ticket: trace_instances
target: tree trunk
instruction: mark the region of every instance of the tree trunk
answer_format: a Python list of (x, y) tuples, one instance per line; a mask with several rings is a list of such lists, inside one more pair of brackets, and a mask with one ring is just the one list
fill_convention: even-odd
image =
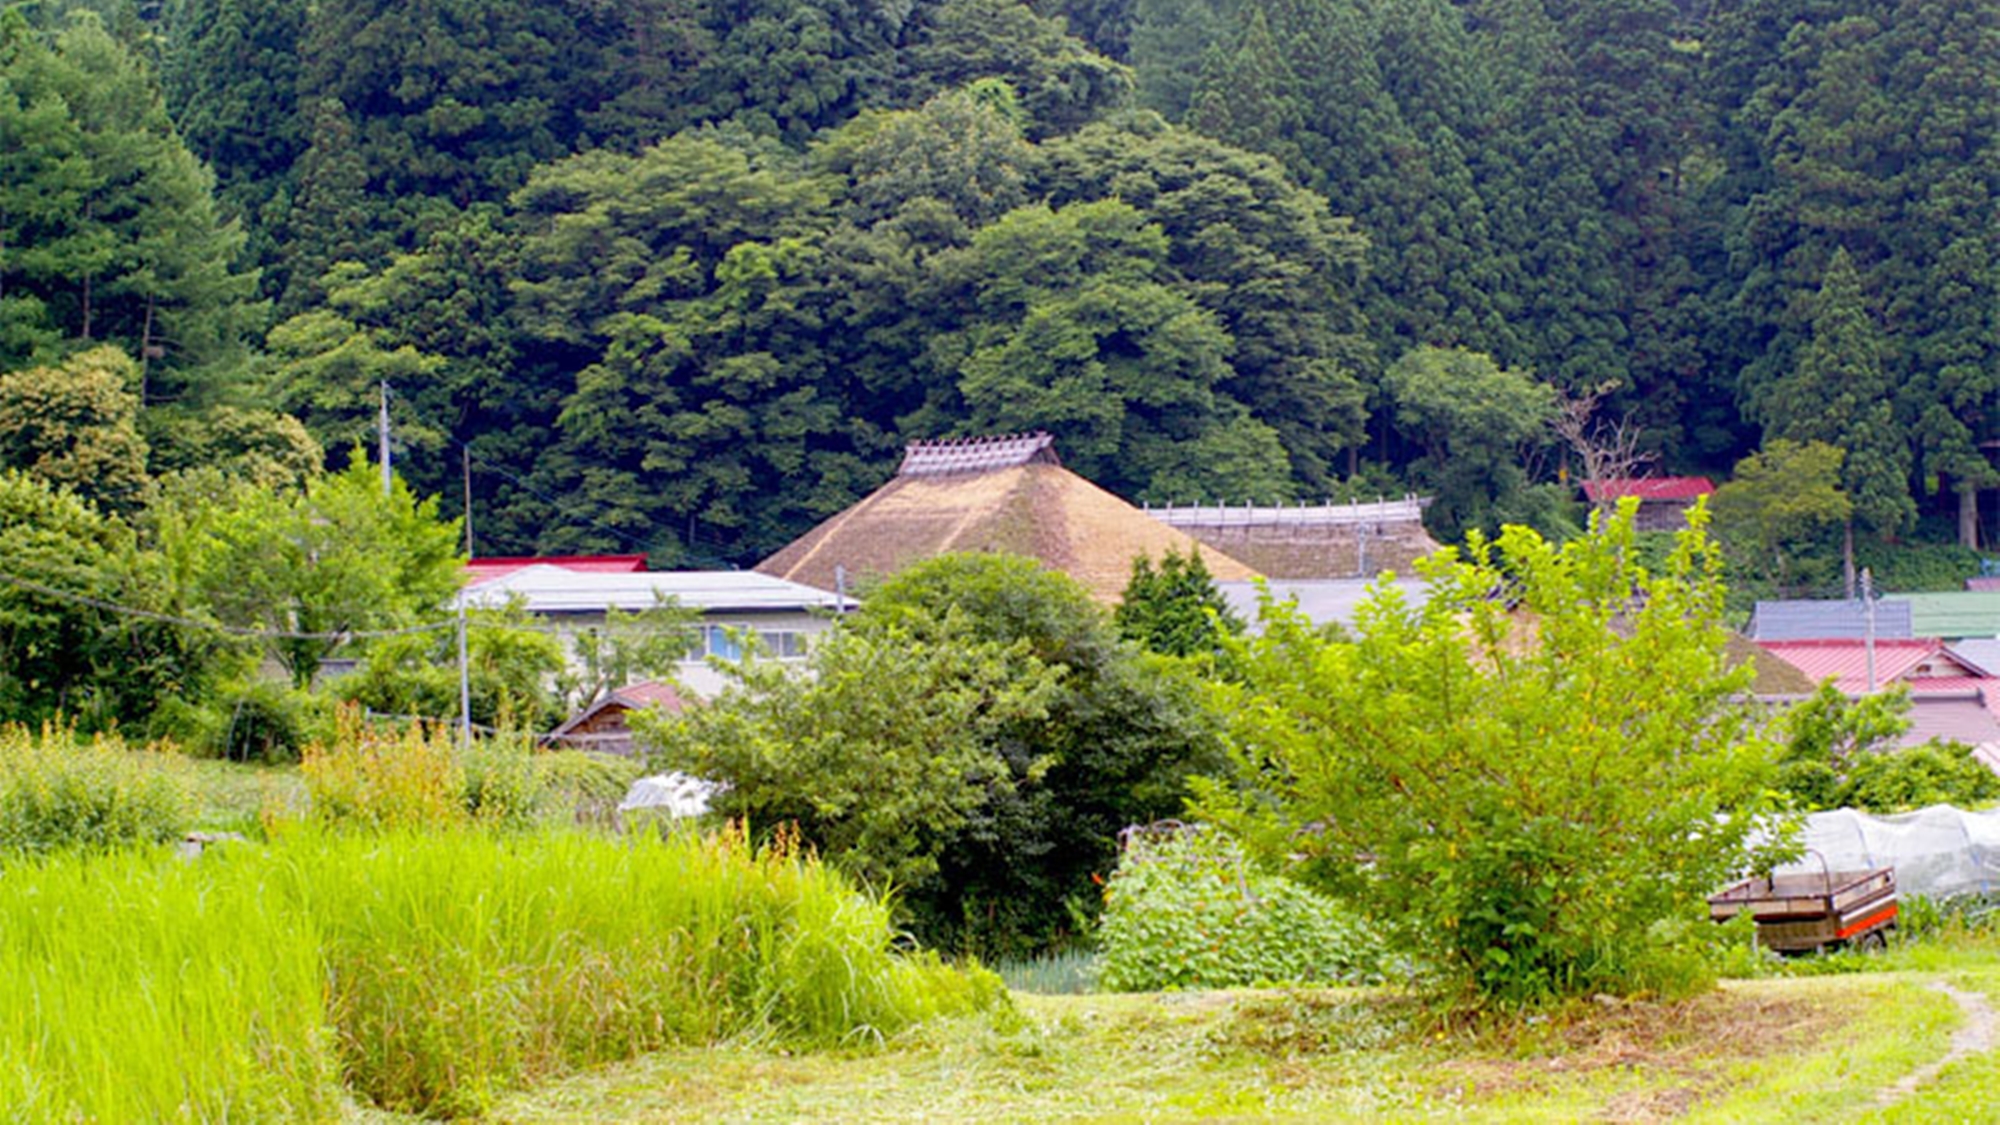
[(1853, 600), (1857, 593), (1857, 574), (1854, 555), (1854, 539), (1853, 522), (1850, 518), (1844, 525), (1843, 546), (1843, 575), (1845, 594), (1848, 600)]
[(1979, 546), (1978, 525), (1978, 491), (1976, 487), (1968, 483), (1960, 485), (1959, 492), (1958, 535), (1960, 544), (1969, 549), (1977, 550)]

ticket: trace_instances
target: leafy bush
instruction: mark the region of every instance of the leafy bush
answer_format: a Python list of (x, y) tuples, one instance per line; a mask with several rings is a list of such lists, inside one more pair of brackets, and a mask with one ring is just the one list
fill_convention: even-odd
[(300, 762), (308, 745), (328, 739), (334, 730), (332, 706), (325, 699), (283, 683), (258, 678), (225, 685), (208, 705), (183, 712), (173, 732), (195, 754), (246, 763), (289, 764)]
[(1865, 755), (1853, 762), (1841, 787), (1835, 793), (1836, 806), (1882, 813), (1894, 813), (1941, 803), (1973, 808), (2000, 799), (2000, 776), (1973, 757), (1971, 750), (1961, 744), (1934, 743), (1898, 751)]
[(1749, 670), (1727, 668), (1719, 564), (1697, 505), (1662, 573), (1639, 567), (1629, 500), (1611, 522), (1558, 547), (1520, 526), (1419, 562), (1432, 597), (1412, 608), (1392, 586), (1379, 586), (1358, 612), (1353, 643), (1332, 642), (1285, 606), (1270, 608), (1260, 635), (1240, 643), (1235, 660), (1245, 682), (1223, 687), (1220, 709), (1231, 717), (1236, 778), (1203, 786), (1199, 806), (1250, 841), (1256, 854), (1362, 909), (1396, 946), (1429, 968), (1445, 1001), (1520, 1003), (1587, 992), (1680, 991), (1702, 982), (1703, 897), (1732, 872), (1755, 865), (1749, 834), (1766, 806), (1776, 756), (1742, 699)]
[(28, 1121), (329, 1120), (340, 1115), (336, 1075), (376, 1106), (434, 1116), (477, 1114), (501, 1092), (576, 1068), (667, 1046), (752, 1034), (803, 1047), (874, 1042), (922, 1019), (1001, 1005), (1006, 994), (990, 972), (948, 968), (931, 955), (898, 955), (889, 909), (790, 847), (753, 848), (739, 835), (614, 838), (571, 832), (500, 834), (478, 831), (288, 834), (267, 849), (220, 852), (193, 866), (124, 854), (100, 861), (61, 860), (10, 870), (0, 883), (0, 1103)]
[(873, 885), (897, 886), (912, 929), (926, 943), (996, 957), (1012, 957), (1062, 946), (1090, 929), (1100, 901), (1093, 879), (1114, 867), (1119, 829), (1179, 812), (1189, 772), (1221, 766), (1218, 732), (1196, 681), (1181, 664), (1120, 641), (1107, 615), (1076, 582), (1024, 558), (993, 554), (946, 555), (909, 568), (866, 596), (862, 609), (812, 649), (810, 678), (762, 664), (741, 667), (742, 682), (707, 706), (640, 725), (663, 766), (731, 784), (717, 811), (764, 827), (796, 822), (808, 842)]
[(1809, 811), (1847, 807), (1888, 814), (1942, 802), (1971, 808), (2000, 798), (2000, 777), (1976, 760), (1963, 744), (1933, 741), (1923, 746), (1900, 750), (1897, 745), (1910, 726), (1907, 714), (1911, 705), (1906, 684), (1880, 693), (1850, 700), (1830, 680), (1786, 712), (1778, 726), (1784, 741), (1777, 782), (1798, 807)]
[(586, 751), (569, 750), (541, 753), (534, 758), (540, 783), (552, 807), (573, 809), (578, 820), (589, 822), (607, 822), (633, 784), (647, 773), (644, 763), (634, 758)]
[(417, 724), (390, 731), (368, 725), (353, 710), (344, 710), (335, 739), (306, 748), (301, 772), (310, 795), (313, 817), (325, 824), (348, 824), (373, 828), (440, 826), (465, 820), (465, 781), (453, 743), (456, 734), (444, 728)]
[(38, 854), (70, 849), (103, 851), (133, 844), (158, 842), (181, 834), (194, 818), (193, 790), (174, 758), (160, 753), (130, 749), (115, 736), (99, 735), (85, 742), (66, 728), (46, 726), (37, 734), (18, 726), (0, 726), (0, 858), (10, 853)]
[[(495, 728), (515, 724), (542, 731), (561, 720), (564, 708), (552, 685), (566, 665), (561, 639), (534, 628), (523, 608), (509, 607), (473, 610), (467, 641), (467, 698), (473, 723)], [(461, 702), (455, 629), (380, 638), (369, 645), (364, 667), (330, 685), (339, 698), (383, 713), (447, 719), (458, 714)]]
[(1382, 952), (1367, 926), (1341, 905), (1280, 876), (1254, 870), (1239, 844), (1218, 831), (1196, 830), (1154, 839), (1134, 837), (1105, 891), (1106, 906), (1099, 932), (1103, 964), (1099, 980), (1108, 991), (1127, 991), (1355, 981), (1373, 977)]

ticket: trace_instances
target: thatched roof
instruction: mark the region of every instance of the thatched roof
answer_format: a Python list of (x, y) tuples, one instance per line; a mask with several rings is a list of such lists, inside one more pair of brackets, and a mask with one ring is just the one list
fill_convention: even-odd
[(1734, 632), (1728, 637), (1725, 656), (1728, 664), (1732, 668), (1746, 662), (1751, 663), (1756, 670), (1751, 692), (1758, 696), (1806, 695), (1815, 691), (1815, 684), (1795, 666), (1765, 650), (1756, 643)]
[(1163, 523), (1060, 466), (1043, 434), (1001, 443), (918, 443), (904, 461), (914, 467), (757, 565), (761, 573), (831, 590), (841, 567), (850, 586), (868, 576), (886, 576), (919, 561), (949, 552), (984, 551), (1024, 555), (1080, 581), (1100, 602), (1116, 602), (1128, 582), (1133, 559), (1142, 554), (1157, 560), (1171, 550), (1187, 556), (1198, 552), (1217, 580), (1247, 580), (1257, 576), (1249, 567)]

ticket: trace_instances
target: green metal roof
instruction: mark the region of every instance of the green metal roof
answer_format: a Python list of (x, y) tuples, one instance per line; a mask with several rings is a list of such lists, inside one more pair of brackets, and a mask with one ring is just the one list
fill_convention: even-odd
[(1911, 615), (1911, 634), (1916, 637), (1939, 637), (1947, 640), (2000, 636), (2000, 591), (1955, 591), (1893, 595), (1897, 600), (1909, 602)]

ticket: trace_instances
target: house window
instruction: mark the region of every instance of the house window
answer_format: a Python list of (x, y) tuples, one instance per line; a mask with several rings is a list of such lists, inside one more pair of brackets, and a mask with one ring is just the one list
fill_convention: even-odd
[(702, 654), (733, 662), (742, 660), (744, 648), (743, 638), (746, 633), (754, 633), (761, 646), (762, 653), (769, 658), (788, 660), (802, 659), (806, 654), (807, 644), (804, 632), (792, 630), (750, 630), (732, 626), (712, 625), (704, 629), (705, 639)]
[(766, 652), (773, 658), (786, 660), (801, 659), (806, 655), (806, 641), (804, 633), (788, 630), (760, 631), (759, 635), (764, 644)]
[(709, 626), (705, 629), (707, 638), (706, 655), (730, 661), (740, 661), (742, 657), (742, 646), (740, 635), (736, 630), (723, 626)]

